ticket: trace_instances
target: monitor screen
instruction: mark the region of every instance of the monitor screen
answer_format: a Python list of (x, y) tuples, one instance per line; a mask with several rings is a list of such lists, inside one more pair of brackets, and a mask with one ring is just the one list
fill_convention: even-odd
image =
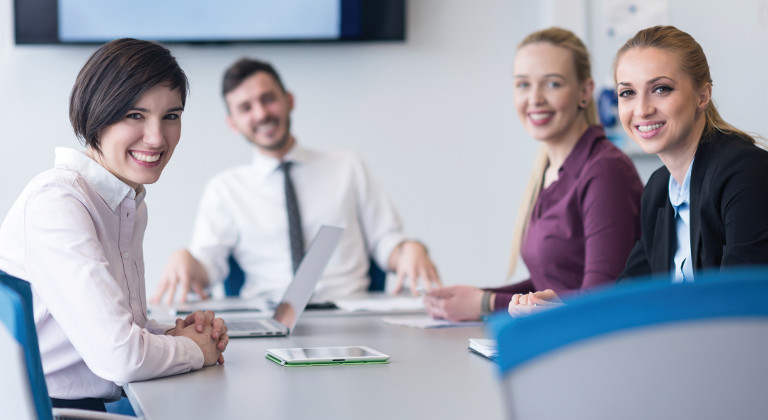
[(281, 42), (405, 40), (405, 0), (298, 0), (284, 1), (262, 0), (133, 0), (127, 3), (99, 0), (15, 0), (15, 44), (59, 44), (103, 43), (116, 38), (131, 37), (166, 42), (197, 43), (240, 42)]

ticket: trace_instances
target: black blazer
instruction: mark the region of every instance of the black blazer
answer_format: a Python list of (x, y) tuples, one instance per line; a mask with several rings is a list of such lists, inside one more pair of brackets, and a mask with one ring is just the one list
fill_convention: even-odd
[[(702, 138), (696, 152), (691, 175), (690, 198), (691, 248), (694, 272), (709, 268), (737, 265), (768, 265), (768, 152), (739, 137), (717, 133)], [(669, 279), (671, 275), (673, 257), (676, 250), (676, 236), (674, 210), (669, 200), (668, 187), (670, 173), (663, 165), (650, 178), (644, 190), (641, 203), (641, 236), (629, 256), (620, 280), (641, 276), (652, 275)]]

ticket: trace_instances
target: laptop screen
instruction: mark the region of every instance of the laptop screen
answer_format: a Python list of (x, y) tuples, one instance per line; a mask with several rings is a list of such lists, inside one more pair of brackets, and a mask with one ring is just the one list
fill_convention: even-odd
[(308, 303), (315, 289), (317, 283), (324, 271), (341, 237), (343, 230), (342, 228), (327, 226), (322, 226), (308, 248), (295, 274), (282, 299), (276, 308), (273, 316), (274, 320), (287, 327), (289, 331), (293, 330), (299, 317)]

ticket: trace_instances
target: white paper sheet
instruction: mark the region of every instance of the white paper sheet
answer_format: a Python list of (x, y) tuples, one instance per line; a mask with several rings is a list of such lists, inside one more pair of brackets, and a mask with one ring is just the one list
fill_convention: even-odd
[(385, 298), (353, 299), (338, 299), (333, 302), (341, 309), (350, 312), (364, 311), (381, 312), (410, 311), (423, 311), (425, 308), (421, 297), (389, 297)]
[(482, 326), (485, 324), (480, 321), (456, 322), (440, 319), (434, 319), (430, 316), (419, 316), (417, 317), (407, 317), (385, 318), (381, 319), (387, 324), (410, 327), (423, 329), (432, 328), (458, 327), (477, 326)]

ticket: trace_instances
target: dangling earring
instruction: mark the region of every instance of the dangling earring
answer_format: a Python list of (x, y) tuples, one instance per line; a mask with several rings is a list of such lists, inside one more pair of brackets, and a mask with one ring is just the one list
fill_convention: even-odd
[(582, 100), (578, 106), (578, 110), (584, 110), (586, 108), (587, 102), (586, 100)]

